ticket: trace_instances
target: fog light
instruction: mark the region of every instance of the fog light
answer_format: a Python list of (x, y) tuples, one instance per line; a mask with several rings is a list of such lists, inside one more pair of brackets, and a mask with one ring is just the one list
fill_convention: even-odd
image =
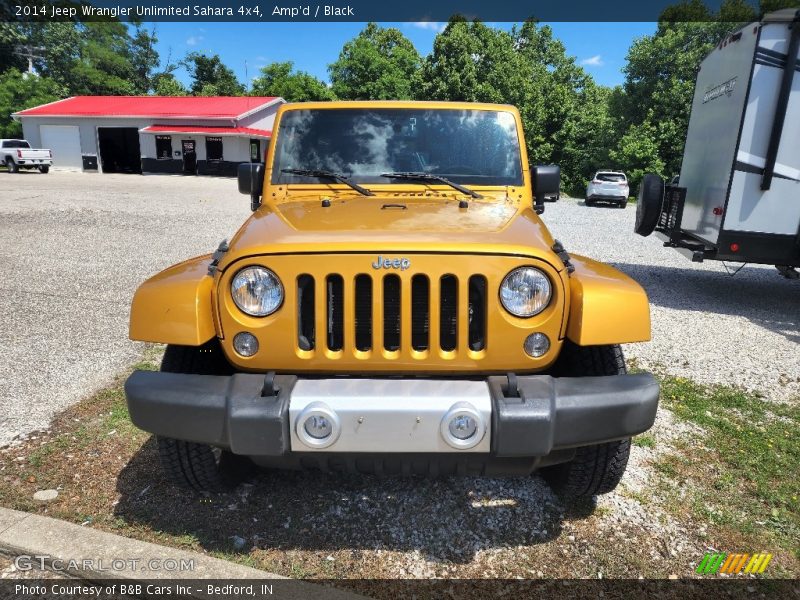
[(235, 351), (240, 355), (246, 357), (252, 357), (259, 349), (258, 341), (255, 336), (248, 332), (241, 332), (234, 337), (233, 344)]
[(329, 418), (324, 415), (312, 415), (305, 420), (304, 427), (306, 433), (313, 438), (321, 440), (330, 436), (333, 430), (333, 426)]
[(469, 402), (460, 402), (453, 405), (443, 418), (441, 422), (440, 432), (443, 438), (451, 447), (462, 450), (474, 447), (483, 439), (486, 429), (486, 425), (480, 413)]
[(338, 416), (328, 405), (322, 402), (314, 402), (306, 407), (297, 417), (295, 424), (295, 431), (303, 444), (311, 448), (325, 448), (336, 442), (341, 432), (341, 424)]
[(549, 339), (545, 334), (537, 332), (528, 336), (524, 343), (524, 351), (530, 356), (534, 358), (538, 358), (544, 355), (550, 349), (550, 343)]
[(450, 420), (448, 427), (451, 434), (454, 437), (461, 440), (465, 440), (470, 438), (477, 432), (477, 423), (472, 416), (465, 414), (460, 414)]

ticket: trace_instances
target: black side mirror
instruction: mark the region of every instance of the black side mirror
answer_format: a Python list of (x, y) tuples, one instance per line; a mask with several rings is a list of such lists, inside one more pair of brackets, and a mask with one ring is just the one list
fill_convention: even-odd
[(250, 195), (251, 201), (251, 210), (254, 211), (258, 209), (261, 204), (261, 197), (264, 181), (264, 165), (260, 163), (241, 163), (238, 167), (238, 188), (240, 193)]
[(531, 168), (532, 183), (534, 196), (534, 207), (537, 214), (542, 214), (545, 209), (544, 203), (546, 196), (554, 196), (560, 194), (560, 167), (557, 165), (536, 165)]

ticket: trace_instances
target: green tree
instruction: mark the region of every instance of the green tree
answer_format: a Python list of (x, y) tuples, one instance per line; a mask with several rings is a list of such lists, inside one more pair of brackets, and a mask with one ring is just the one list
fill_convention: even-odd
[(703, 59), (726, 34), (757, 18), (754, 10), (742, 0), (723, 0), (718, 13), (711, 13), (700, 0), (690, 0), (667, 8), (663, 13), (654, 35), (637, 38), (629, 49), (625, 71), (624, 95), (612, 103), (612, 112), (620, 131), (627, 132), (632, 129), (651, 132), (665, 173), (671, 175), (679, 171), (687, 129), (697, 71)]
[(531, 21), (509, 32), (489, 27), (483, 23), (455, 17), (435, 40), (432, 53), (425, 59), (420, 76), (419, 99), (429, 99), (491, 102), (512, 104), (519, 109), (525, 131), (527, 152), (531, 163), (561, 162), (565, 182), (575, 181), (585, 176), (574, 169), (583, 169), (586, 161), (579, 156), (584, 150), (581, 146), (589, 131), (605, 130), (608, 120), (601, 106), (602, 119), (578, 118), (586, 102), (605, 102), (606, 98), (593, 87), (588, 91), (592, 79), (566, 53), (563, 44), (554, 38), (550, 27), (541, 27)]
[(193, 52), (186, 56), (182, 64), (188, 71), (193, 80), (189, 90), (193, 95), (202, 96), (242, 96), (245, 92), (245, 88), (237, 79), (233, 71), (225, 65), (217, 54), (210, 56), (201, 53)]
[(36, 60), (35, 67), (39, 73), (52, 79), (65, 89), (70, 96), (81, 93), (77, 79), (73, 70), (74, 65), (81, 59), (81, 50), (83, 43), (83, 32), (77, 23), (69, 22), (47, 22), (30, 24), (25, 32), (32, 45), (43, 48), (41, 60)]
[(130, 50), (131, 39), (126, 25), (119, 22), (90, 22), (83, 25), (85, 33), (82, 37), (79, 60), (74, 61), (71, 67), (72, 84), (70, 88), (71, 93), (80, 94), (114, 95), (116, 94), (128, 95), (137, 93), (137, 85)]
[(355, 100), (364, 99), (411, 99), (413, 95), (415, 76), (420, 67), (421, 57), (411, 42), (396, 28), (383, 28), (374, 23), (370, 23), (356, 37), (345, 44), (337, 61), (329, 65), (329, 70), (333, 92), (338, 98)]
[(188, 96), (188, 91), (175, 77), (171, 72), (164, 72), (156, 75), (153, 80), (153, 91), (156, 95), (163, 96)]
[(591, 83), (587, 83), (577, 96), (575, 107), (564, 120), (562, 127), (555, 137), (559, 158), (555, 161), (562, 167), (562, 179), (566, 191), (575, 196), (580, 196), (584, 194), (587, 181), (596, 170), (607, 168), (612, 164), (609, 152), (616, 144), (616, 130), (609, 109), (611, 97), (622, 92), (620, 89), (612, 89)]
[(21, 45), (26, 43), (26, 38), (21, 29), (17, 24), (0, 21), (0, 74), (11, 68), (15, 67), (20, 70), (26, 70), (28, 61), (14, 52), (20, 49)]
[(155, 82), (157, 75), (156, 70), (159, 65), (159, 55), (155, 48), (157, 41), (155, 28), (149, 32), (140, 26), (137, 26), (131, 40), (129, 50), (131, 65), (134, 78), (133, 82), (136, 94), (146, 94), (150, 91), (155, 89)]
[[(583, 118), (584, 113), (596, 117), (604, 112), (607, 96), (599, 92), (590, 76), (568, 55), (562, 42), (554, 37), (550, 26), (540, 26), (533, 21), (527, 21), (519, 29), (515, 27), (512, 31), (514, 46), (524, 62), (526, 75), (533, 85), (520, 108), (526, 128), (537, 127), (536, 135), (541, 140), (534, 140), (528, 132), (528, 149), (531, 162), (552, 162), (562, 165), (564, 183), (570, 188), (576, 180), (585, 178), (584, 173), (574, 170), (581, 167), (574, 154), (579, 147), (577, 140), (587, 143), (586, 129), (599, 134), (598, 124), (606, 121)], [(527, 113), (531, 104), (536, 106), (536, 119), (529, 117)], [(603, 106), (591, 106), (586, 103), (602, 102)], [(572, 149), (572, 155), (568, 154), (568, 149)]]
[(35, 63), (36, 71), (60, 84), (70, 95), (93, 94), (101, 95), (118, 94), (144, 94), (152, 89), (153, 73), (159, 62), (158, 55), (154, 48), (155, 36), (138, 26), (132, 29), (115, 19), (101, 22), (51, 22), (14, 25), (33, 47), (41, 48), (40, 57)]
[(336, 99), (333, 92), (326, 84), (315, 77), (303, 71), (293, 72), (293, 61), (275, 62), (261, 68), (259, 77), (253, 79), (250, 94), (260, 96), (275, 96), (284, 98), (288, 102), (325, 101)]
[(544, 100), (537, 91), (538, 84), (546, 71), (544, 65), (532, 65), (516, 50), (514, 37), (507, 32), (489, 27), (479, 21), (469, 22), (457, 16), (451, 20), (443, 32), (436, 37), (432, 53), (425, 59), (419, 80), (419, 99), (506, 103), (515, 105), (520, 109), (527, 134), (526, 142), (531, 161), (537, 161), (550, 155), (551, 149), (544, 135)]
[(11, 114), (21, 110), (60, 99), (63, 95), (63, 90), (60, 86), (50, 79), (24, 73), (14, 67), (0, 74), (0, 138), (12, 138), (21, 137), (22, 133), (21, 124), (12, 119)]
[(616, 148), (612, 149), (609, 154), (612, 163), (611, 168), (625, 170), (629, 181), (631, 193), (636, 194), (642, 178), (645, 173), (654, 173), (663, 177), (667, 175), (664, 162), (660, 156), (656, 128), (647, 122), (630, 127), (620, 140)]

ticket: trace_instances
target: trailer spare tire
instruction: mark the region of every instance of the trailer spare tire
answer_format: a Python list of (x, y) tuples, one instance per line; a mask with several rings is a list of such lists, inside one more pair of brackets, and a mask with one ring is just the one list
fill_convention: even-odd
[(649, 236), (654, 230), (658, 222), (662, 204), (664, 192), (664, 182), (660, 177), (654, 174), (645, 174), (640, 185), (638, 196), (634, 231), (640, 235), (645, 236)]

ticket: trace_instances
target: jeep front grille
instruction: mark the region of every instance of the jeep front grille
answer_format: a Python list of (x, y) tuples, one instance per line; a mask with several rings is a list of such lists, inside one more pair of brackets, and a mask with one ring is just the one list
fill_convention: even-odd
[[(328, 351), (338, 352), (346, 348), (346, 340), (352, 339), (357, 352), (366, 352), (380, 348), (392, 354), (408, 347), (417, 352), (430, 351), (432, 341), (445, 353), (455, 353), (462, 349), (477, 352), (486, 348), (487, 332), (487, 281), (483, 275), (471, 275), (464, 283), (456, 275), (447, 274), (432, 280), (421, 273), (404, 280), (395, 273), (374, 276), (362, 274), (348, 280), (337, 274), (326, 275), (321, 281), (308, 274), (297, 277), (297, 345), (300, 350), (313, 350), (318, 346), (316, 322), (325, 322), (324, 344)], [(460, 319), (467, 319), (466, 339), (459, 339)], [(315, 296), (318, 289), (324, 290), (324, 304), (317, 303)], [(404, 314), (410, 314), (410, 329), (403, 326), (402, 319)], [(315, 312), (324, 307), (323, 320)], [(410, 306), (410, 312), (402, 309), (407, 302)], [(376, 314), (381, 316), (380, 322), (373, 322)]]

